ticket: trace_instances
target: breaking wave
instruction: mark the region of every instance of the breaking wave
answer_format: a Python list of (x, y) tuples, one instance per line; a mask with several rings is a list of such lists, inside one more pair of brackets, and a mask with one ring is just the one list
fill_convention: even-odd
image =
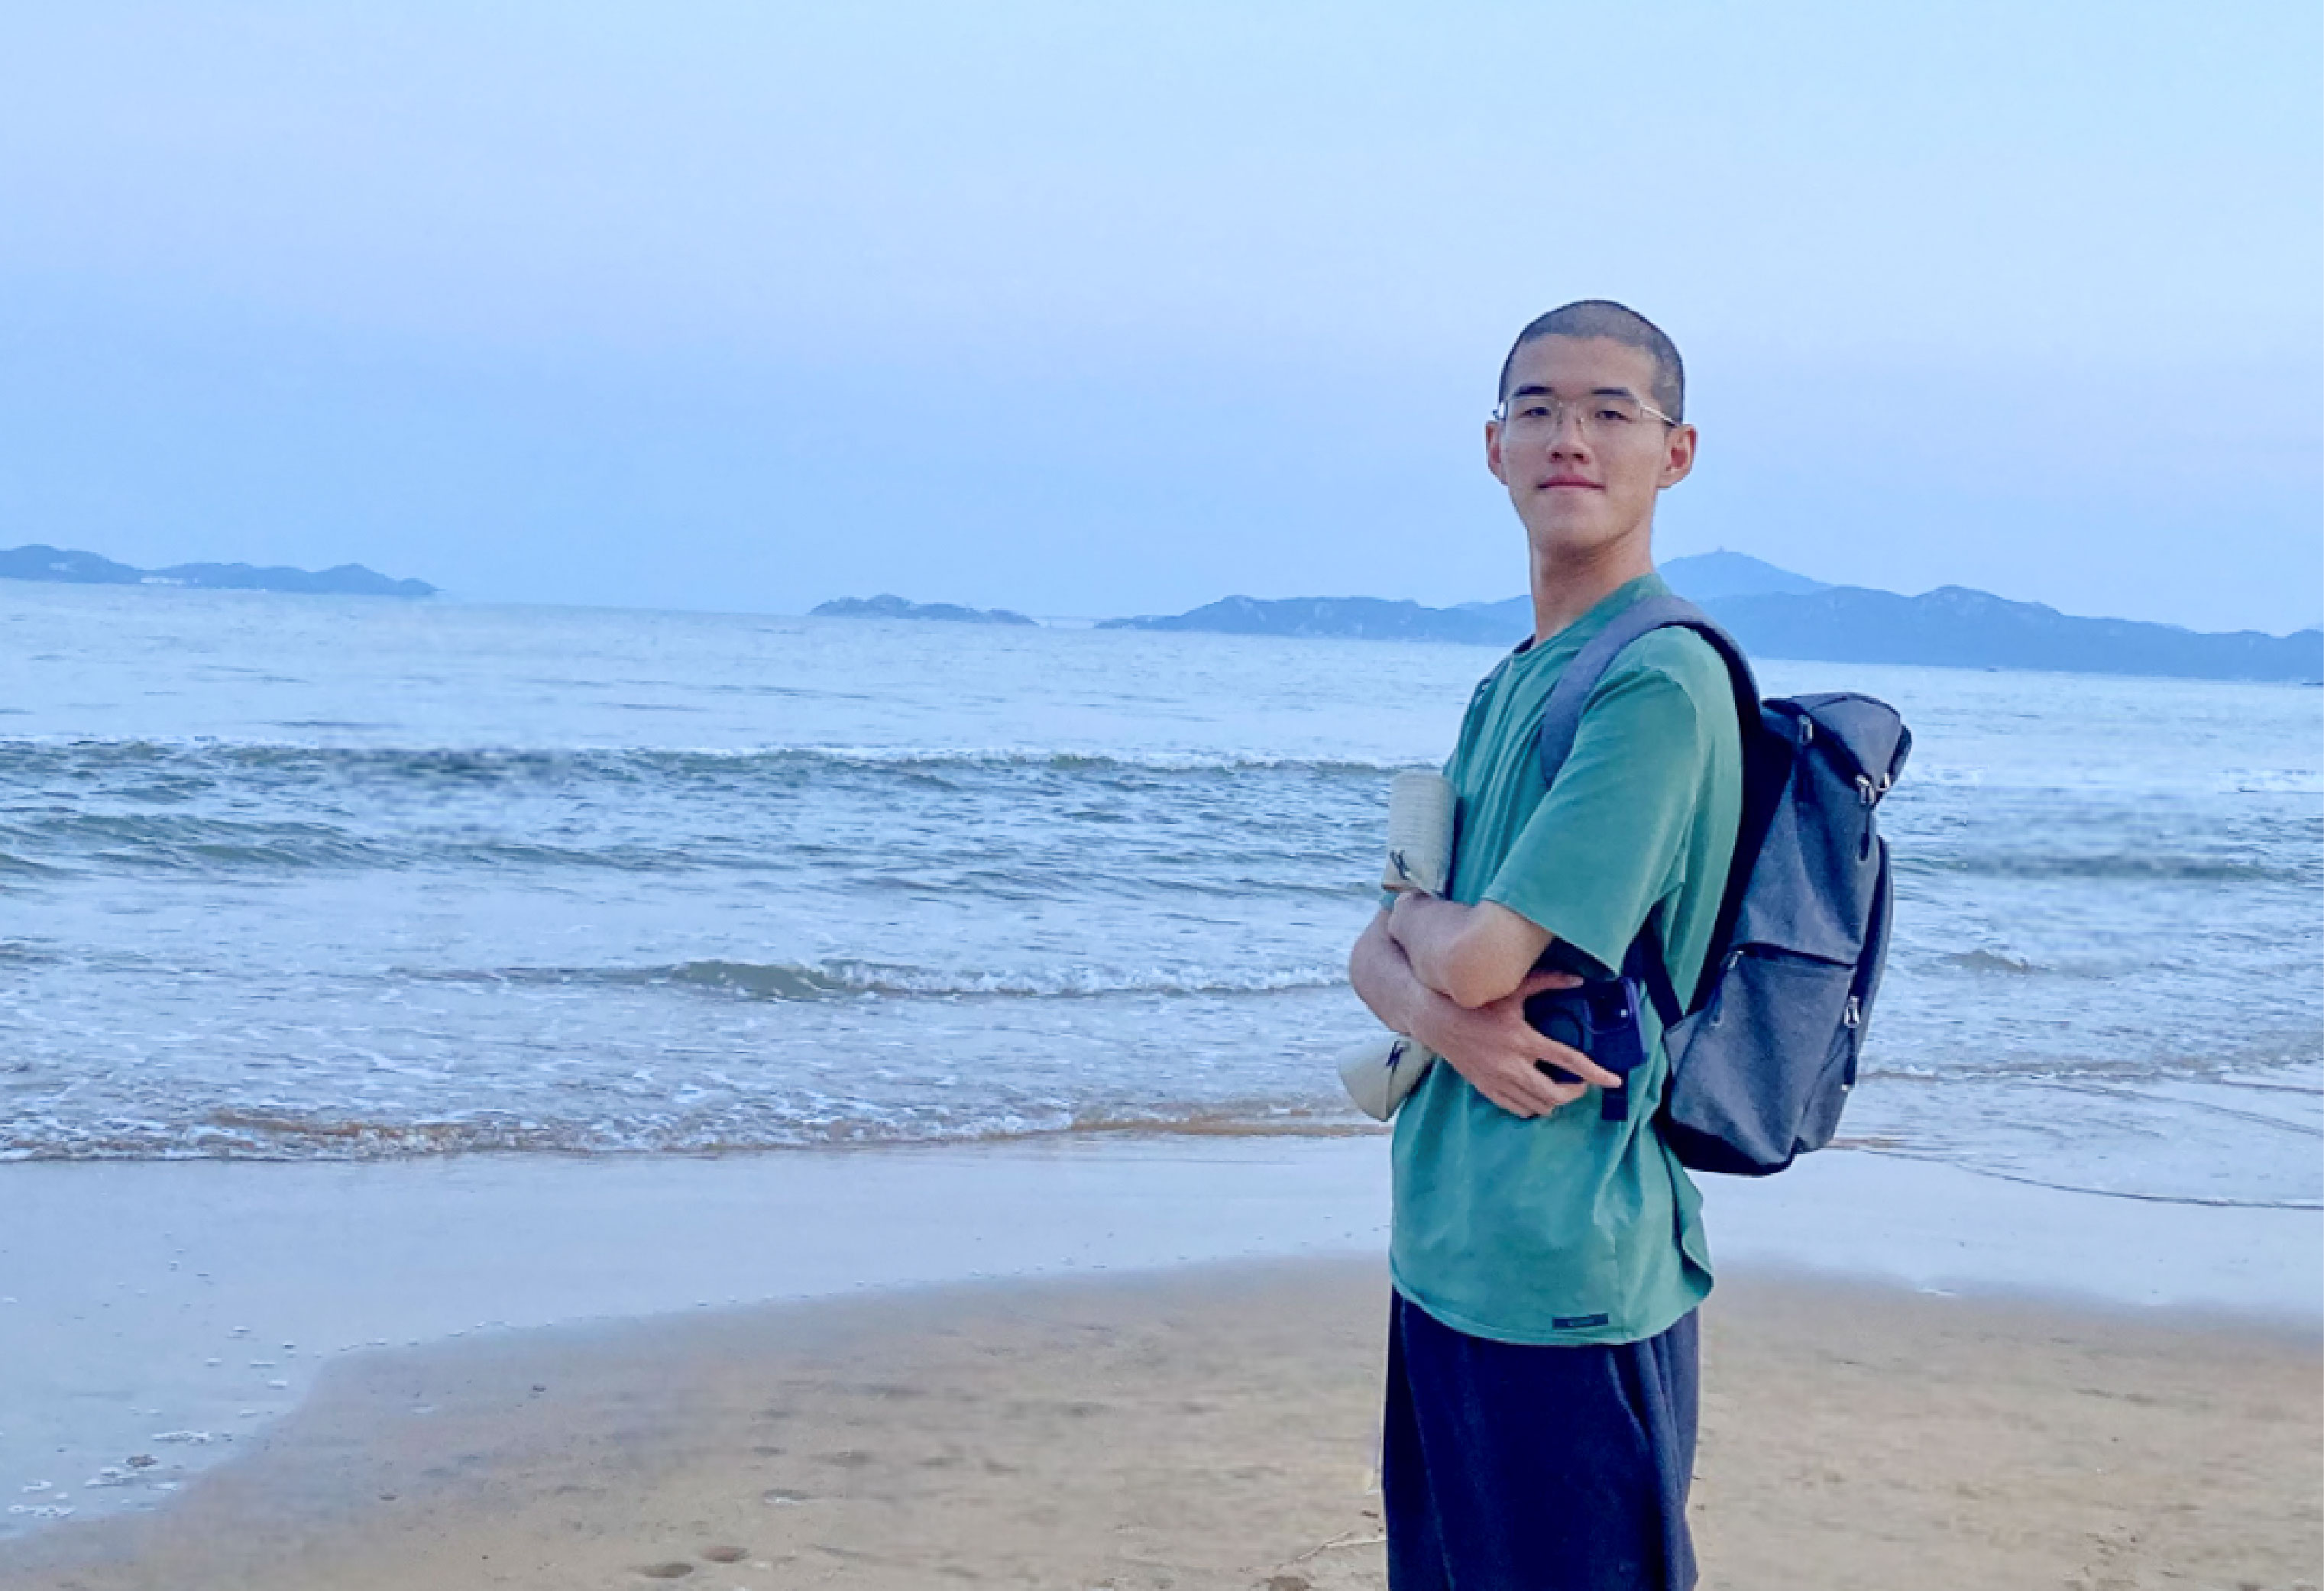
[(768, 1001), (809, 1001), (867, 997), (1085, 998), (1128, 995), (1259, 996), (1340, 987), (1346, 981), (1342, 969), (1322, 965), (1273, 969), (1238, 974), (1200, 969), (1123, 971), (1082, 966), (1045, 972), (1008, 970), (986, 972), (931, 970), (858, 961), (758, 963), (703, 959), (662, 966), (600, 968), (517, 967), (499, 970), (437, 971), (400, 970), (396, 975), (423, 980), (540, 987), (611, 986), (690, 988)]
[(697, 749), (582, 748), (578, 749), (330, 747), (296, 741), (226, 741), (205, 740), (0, 740), (0, 780), (32, 780), (115, 772), (209, 777), (269, 772), (292, 777), (342, 776), (436, 781), (518, 781), (544, 777), (813, 773), (816, 769), (960, 769), (1167, 774), (1277, 772), (1330, 777), (1377, 777), (1415, 764), (1358, 759), (1302, 759), (1255, 754), (1079, 750), (1017, 745), (973, 748), (861, 746), (842, 744)]

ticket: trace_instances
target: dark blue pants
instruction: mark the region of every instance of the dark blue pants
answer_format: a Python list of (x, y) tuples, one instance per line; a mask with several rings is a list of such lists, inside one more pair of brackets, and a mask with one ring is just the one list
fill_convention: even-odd
[(1623, 1345), (1548, 1347), (1501, 1343), (1457, 1332), (1397, 1294), (1392, 1305), (1382, 1474), (1390, 1591), (1689, 1591), (1696, 1577), (1684, 1511), (1696, 1444), (1700, 1339), (1693, 1312), (1657, 1338)]

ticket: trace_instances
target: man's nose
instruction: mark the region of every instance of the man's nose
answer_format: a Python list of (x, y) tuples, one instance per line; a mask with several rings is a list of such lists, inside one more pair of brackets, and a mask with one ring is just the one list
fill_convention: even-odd
[(1575, 457), (1586, 455), (1591, 442), (1578, 408), (1565, 405), (1554, 413), (1546, 438), (1549, 451), (1553, 456)]

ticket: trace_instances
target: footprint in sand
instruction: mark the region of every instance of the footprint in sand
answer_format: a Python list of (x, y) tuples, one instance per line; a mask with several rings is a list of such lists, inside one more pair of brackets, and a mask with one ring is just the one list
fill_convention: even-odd
[[(682, 1560), (672, 1560), (641, 1567), (636, 1573), (649, 1579), (671, 1580), (687, 1577), (695, 1572), (695, 1565)], [(701, 1550), (698, 1555), (705, 1561), (720, 1564), (732, 1564), (743, 1560), (749, 1555), (746, 1548), (730, 1545), (713, 1545)]]

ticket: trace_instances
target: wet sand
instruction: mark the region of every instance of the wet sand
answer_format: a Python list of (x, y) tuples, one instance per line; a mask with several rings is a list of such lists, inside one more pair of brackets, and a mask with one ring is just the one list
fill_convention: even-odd
[[(331, 1363), (308, 1402), (160, 1513), (66, 1524), (0, 1548), (0, 1586), (81, 1591), (413, 1587), (856, 1586), (1257, 1587), (1321, 1591), (1383, 1584), (1373, 1464), (1386, 1291), (1377, 1262), (1314, 1258), (1188, 1268), (1136, 1277), (949, 1286), (349, 1355)], [(1709, 1586), (1752, 1591), (1816, 1587), (1977, 1588), (2315, 1587), (2324, 1542), (2324, 1363), (2314, 1334), (2217, 1319), (1953, 1297), (1908, 1289), (1763, 1276), (1724, 1283), (1706, 1314), (1706, 1410), (1694, 1517)]]
[[(325, 1367), (349, 1354), (525, 1329), (1008, 1277), (1103, 1274), (1234, 1261), (1384, 1252), (1388, 1197), (1385, 1145), (1370, 1136), (1347, 1138), (1155, 1138), (694, 1157), (479, 1155), (359, 1163), (94, 1162), (0, 1164), (0, 1540), (173, 1497), (302, 1402)], [(1833, 1152), (1765, 1181), (1708, 1179), (1707, 1213), (1722, 1274), (1796, 1270), (1978, 1294), (2040, 1294), (2139, 1311), (2201, 1308), (2316, 1330), (2324, 1319), (2324, 1211), (2161, 1204), (2038, 1188), (1896, 1156)]]

